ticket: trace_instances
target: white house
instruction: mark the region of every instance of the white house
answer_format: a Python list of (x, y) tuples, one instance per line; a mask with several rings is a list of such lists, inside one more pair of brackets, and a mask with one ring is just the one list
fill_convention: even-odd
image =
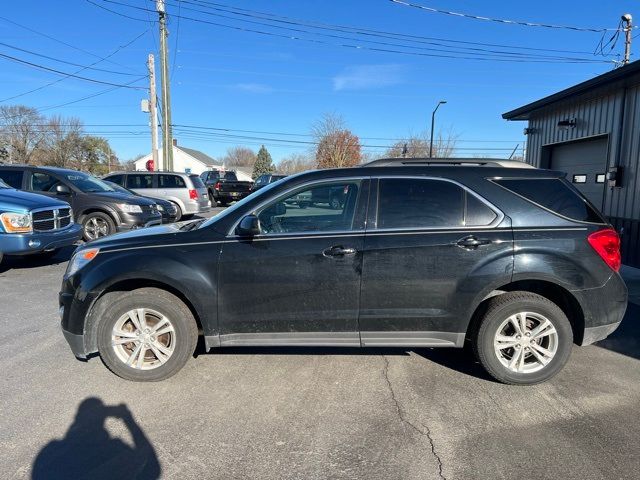
[[(187, 148), (182, 146), (178, 146), (176, 138), (173, 142), (173, 171), (178, 172), (193, 173), (198, 175), (207, 170), (216, 169), (220, 170), (223, 169), (223, 165), (204, 153), (198, 150)], [(150, 153), (135, 161), (135, 169), (138, 171), (147, 171), (147, 162), (152, 159), (152, 154)], [(163, 150), (159, 148), (158, 155), (161, 160), (163, 157)]]
[[(173, 171), (178, 172), (193, 173), (198, 175), (207, 170), (216, 170), (225, 171), (225, 166), (204, 153), (198, 150), (187, 148), (182, 146), (178, 146), (177, 140), (173, 138)], [(243, 167), (233, 168), (239, 181), (252, 181), (251, 173), (250, 169)], [(150, 153), (135, 161), (135, 169), (138, 171), (147, 171), (147, 162), (152, 159), (152, 154)], [(159, 149), (158, 154), (160, 159), (162, 159), (163, 151)]]

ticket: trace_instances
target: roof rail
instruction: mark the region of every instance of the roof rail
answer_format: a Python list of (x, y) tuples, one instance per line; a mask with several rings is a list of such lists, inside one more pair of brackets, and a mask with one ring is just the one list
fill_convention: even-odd
[(504, 159), (484, 158), (382, 158), (360, 165), (365, 167), (401, 166), (480, 166), (491, 167), (514, 168), (536, 168), (531, 165), (520, 161)]

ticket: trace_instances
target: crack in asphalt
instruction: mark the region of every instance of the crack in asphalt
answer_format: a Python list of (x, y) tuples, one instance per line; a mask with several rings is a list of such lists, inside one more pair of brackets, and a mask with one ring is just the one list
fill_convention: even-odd
[(431, 434), (430, 428), (422, 423), (420, 423), (423, 429), (421, 429), (409, 420), (407, 418), (397, 398), (388, 374), (389, 372), (389, 360), (385, 355), (381, 355), (385, 363), (383, 371), (383, 375), (387, 384), (390, 394), (396, 408), (397, 413), (400, 420), (403, 424), (407, 425), (422, 436), (426, 437), (429, 443), (432, 454), (437, 461), (439, 477), (443, 480), (447, 480), (443, 473), (443, 463), (435, 448), (435, 443)]

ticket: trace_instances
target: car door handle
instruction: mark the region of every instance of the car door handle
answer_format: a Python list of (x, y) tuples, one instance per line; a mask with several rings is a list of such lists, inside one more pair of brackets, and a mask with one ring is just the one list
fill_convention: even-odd
[(466, 249), (475, 249), (481, 246), (491, 244), (492, 241), (488, 239), (479, 239), (474, 236), (468, 236), (459, 240), (456, 244), (460, 247)]
[(353, 255), (357, 253), (356, 249), (352, 247), (333, 246), (326, 249), (322, 252), (323, 256), (328, 257), (341, 257), (347, 255)]

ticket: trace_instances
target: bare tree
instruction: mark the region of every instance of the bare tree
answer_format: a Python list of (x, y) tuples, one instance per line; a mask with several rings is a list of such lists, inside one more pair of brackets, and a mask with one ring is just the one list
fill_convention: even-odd
[(19, 105), (14, 106), (0, 106), (0, 137), (3, 147), (7, 153), (7, 159), (12, 163), (21, 163), (28, 164), (32, 162), (45, 141), (47, 128), (45, 124), (46, 120), (40, 115), (36, 109)]
[[(412, 135), (405, 139), (398, 141), (387, 150), (385, 154), (388, 157), (425, 158), (429, 158), (430, 148), (430, 138), (425, 134), (420, 135)], [(454, 156), (457, 139), (457, 136), (450, 132), (444, 133), (440, 131), (434, 139), (433, 146), (433, 158), (448, 158)]]
[(74, 155), (78, 149), (78, 144), (82, 142), (82, 122), (76, 118), (65, 118), (58, 116), (54, 116), (49, 119), (47, 123), (48, 129), (45, 142), (45, 146), (47, 153), (42, 160), (45, 165), (70, 168), (74, 167)]
[(299, 154), (291, 154), (291, 155), (282, 159), (277, 165), (277, 172), (287, 175), (290, 175), (308, 170), (314, 169), (316, 164), (314, 160), (307, 155)]
[(235, 167), (247, 167), (252, 169), (256, 161), (256, 153), (252, 150), (245, 147), (240, 146), (236, 147), (230, 148), (226, 151), (226, 155), (222, 159), (223, 164), (228, 168)]
[(312, 127), (312, 134), (317, 145), (315, 153), (316, 163), (318, 168), (338, 168), (354, 166), (360, 163), (361, 157), (361, 149), (358, 137), (347, 128), (346, 123), (341, 116), (334, 114), (326, 114)]

